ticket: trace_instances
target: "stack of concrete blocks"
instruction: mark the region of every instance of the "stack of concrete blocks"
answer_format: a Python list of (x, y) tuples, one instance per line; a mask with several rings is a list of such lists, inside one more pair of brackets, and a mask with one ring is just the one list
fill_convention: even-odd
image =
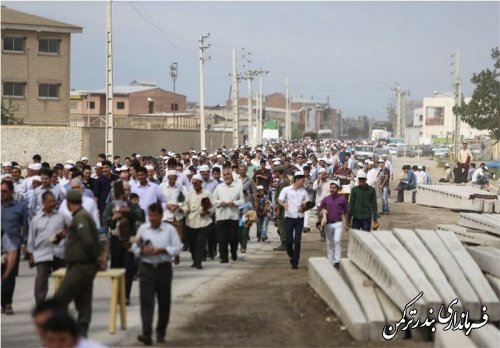
[(469, 245), (483, 245), (500, 246), (500, 238), (490, 235), (485, 232), (481, 231), (470, 231), (465, 227), (457, 225), (447, 224), (437, 224), (437, 231), (448, 231), (453, 232), (456, 234), (460, 241)]
[(495, 235), (500, 236), (500, 214), (488, 214), (466, 213), (460, 213), (458, 225), (466, 227), (486, 231)]
[[(486, 248), (477, 249), (470, 253), (462, 244), (454, 232), (443, 230), (439, 231), (423, 230), (396, 229), (393, 231), (378, 231), (370, 233), (351, 229), (348, 250), (348, 258), (341, 261), (340, 273), (324, 258), (311, 258), (309, 262), (310, 284), (330, 306), (339, 317), (353, 337), (358, 340), (381, 341), (383, 332), (400, 321), (406, 306), (406, 319), (420, 319), (421, 324), (427, 318), (432, 319), (438, 312), (442, 304), (445, 308), (456, 298), (460, 301), (452, 308), (460, 314), (465, 309), (469, 310), (470, 320), (480, 320), (484, 314), (482, 306), (486, 306), (490, 321), (500, 321), (500, 268), (497, 264), (500, 260), (500, 251)], [(444, 333), (433, 335), (430, 328), (421, 328), (396, 333), (395, 339), (402, 339), (409, 331), (413, 340), (428, 340), (435, 336), (437, 346), (448, 347), (455, 339)], [(468, 339), (472, 338), (471, 345), (484, 346), (483, 342), (493, 342), (474, 332), (468, 337), (461, 332), (460, 334)], [(423, 290), (423, 295), (408, 308), (408, 303), (416, 298)], [(492, 333), (498, 335), (498, 330), (494, 327)], [(409, 309), (416, 309), (417, 313), (411, 313)], [(433, 308), (434, 312), (429, 312), (429, 308)]]
[[(448, 185), (417, 185), (416, 203), (421, 205), (444, 208), (462, 211), (480, 212), (493, 213), (496, 209), (496, 205), (500, 206), (498, 196), (483, 190), (468, 186)], [(487, 195), (492, 197), (492, 199), (476, 198), (470, 199), (471, 195)]]

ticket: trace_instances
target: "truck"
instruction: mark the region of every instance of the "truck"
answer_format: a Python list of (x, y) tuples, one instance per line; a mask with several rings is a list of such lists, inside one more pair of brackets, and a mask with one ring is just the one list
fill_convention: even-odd
[(279, 130), (277, 129), (263, 129), (262, 139), (264, 143), (271, 142), (275, 142), (279, 140)]
[(319, 130), (318, 133), (318, 139), (321, 140), (330, 140), (334, 137), (333, 136), (332, 130), (326, 129), (322, 130)]
[(388, 132), (385, 128), (379, 128), (377, 129), (372, 129), (371, 134), (371, 141), (373, 141), (386, 140), (390, 138), (391, 134), (392, 133)]

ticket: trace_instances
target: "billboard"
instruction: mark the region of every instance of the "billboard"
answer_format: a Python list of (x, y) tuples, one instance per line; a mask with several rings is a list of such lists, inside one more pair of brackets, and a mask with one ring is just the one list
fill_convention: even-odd
[(444, 124), (444, 107), (426, 107), (425, 114), (425, 125), (428, 126), (443, 126)]

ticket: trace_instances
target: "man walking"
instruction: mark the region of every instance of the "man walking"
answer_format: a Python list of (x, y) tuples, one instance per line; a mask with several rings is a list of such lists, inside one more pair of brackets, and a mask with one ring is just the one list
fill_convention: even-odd
[(35, 216), (31, 222), (28, 237), (27, 250), (30, 254), (30, 267), (36, 266), (36, 273), (34, 292), (35, 300), (37, 305), (43, 302), (47, 296), (48, 288), (48, 282), (51, 272), (56, 270), (64, 266), (64, 242), (58, 238), (50, 239), (67, 228), (64, 215), (60, 212), (55, 211), (56, 201), (54, 194), (50, 191), (47, 191), (42, 194), (42, 201), (43, 207), (42, 211)]
[(379, 159), (378, 162), (379, 166), (378, 179), (379, 190), (383, 208), (382, 214), (390, 214), (389, 203), (389, 186), (390, 170), (385, 167), (385, 162), (383, 159)]
[(298, 269), (298, 264), (300, 256), (301, 240), (302, 232), (304, 224), (304, 213), (306, 210), (306, 203), (309, 199), (307, 192), (303, 188), (305, 177), (303, 172), (296, 172), (294, 175), (294, 181), (292, 185), (284, 188), (279, 195), (278, 203), (285, 209), (285, 225), (287, 248), (287, 252), (291, 262), (292, 269)]
[(213, 222), (212, 215), (214, 210), (211, 193), (207, 190), (203, 189), (203, 178), (199, 175), (194, 175), (192, 179), (193, 190), (187, 194), (183, 210), (186, 215), (186, 227), (189, 245), (189, 248), (193, 262), (192, 267), (198, 269), (202, 269), (202, 261), (209, 230), (213, 228)]
[(21, 245), (26, 243), (28, 228), (28, 215), (23, 204), (13, 199), (14, 187), (12, 181), (3, 180), (1, 184), (1, 218), (2, 240), (2, 249), (12, 256), (17, 256), (8, 260), (8, 267), (11, 271), (2, 276), (1, 291), (1, 303), (2, 313), (9, 315), (15, 314), (12, 307), (13, 298), (19, 266)]
[[(285, 222), (285, 208), (278, 203), (276, 209), (276, 213), (278, 225), (278, 231), (280, 238), (281, 243), (279, 247), (274, 248), (275, 251), (286, 251), (287, 249), (286, 239)], [(277, 187), (275, 195), (275, 201), (278, 202), (279, 196), (282, 190), (286, 187), (290, 185), (290, 182), (287, 177), (285, 173), (285, 169), (281, 166), (276, 166), (275, 171), (278, 177)]]
[(241, 185), (233, 182), (232, 174), (230, 168), (224, 168), (223, 173), (223, 178), (224, 182), (216, 187), (213, 196), (216, 209), (216, 226), (221, 263), (228, 263), (228, 244), (230, 247), (232, 261), (237, 261), (237, 251), (239, 240), (238, 230), (239, 214), (239, 205), (245, 203)]
[[(98, 269), (99, 259), (99, 241), (98, 232), (94, 221), (92, 217), (82, 206), (82, 195), (81, 191), (73, 190), (69, 190), (66, 197), (69, 210), (73, 213), (73, 217), (66, 240), (65, 249), (65, 259), (67, 262), (67, 270), (64, 278), (54, 297), (60, 299), (67, 307), (73, 299), (78, 313), (78, 322), (80, 333), (83, 337), (87, 337), (88, 329), (91, 321), (92, 309), (93, 282)], [(64, 237), (64, 232), (58, 234), (58, 237)]]
[(137, 336), (137, 340), (149, 346), (152, 345), (152, 327), (155, 302), (155, 296), (158, 300), (158, 320), (156, 328), (157, 343), (164, 343), (165, 339), (166, 331), (170, 315), (172, 274), (172, 262), (176, 255), (180, 253), (182, 245), (178, 235), (173, 225), (162, 221), (163, 213), (162, 207), (160, 203), (154, 203), (149, 206), (148, 210), (149, 222), (145, 224), (141, 225), (137, 233), (137, 241), (133, 244), (132, 249), (137, 257), (141, 257), (140, 272), (140, 295), (142, 330), (142, 335)]
[(342, 218), (347, 218), (348, 207), (346, 198), (342, 195), (337, 194), (340, 188), (340, 184), (337, 180), (330, 183), (330, 195), (324, 198), (319, 208), (319, 211), (326, 211), (326, 216), (327, 220), (325, 224), (325, 231), (327, 243), (327, 256), (329, 261), (337, 268), (339, 267), (341, 256), (341, 241), (343, 229), (343, 223)]
[(354, 187), (351, 192), (351, 196), (349, 204), (348, 222), (348, 226), (352, 226), (353, 229), (357, 229), (369, 232), (372, 226), (372, 218), (375, 223), (378, 224), (377, 220), (378, 216), (377, 207), (377, 201), (375, 189), (367, 184), (367, 177), (365, 172), (358, 174), (359, 185)]

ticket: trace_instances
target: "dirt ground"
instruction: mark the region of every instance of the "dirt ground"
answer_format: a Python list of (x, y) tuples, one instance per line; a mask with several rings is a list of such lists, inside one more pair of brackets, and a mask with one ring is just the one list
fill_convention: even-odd
[[(337, 317), (315, 293), (308, 283), (307, 261), (309, 257), (326, 255), (325, 243), (321, 242), (319, 232), (313, 227), (314, 219), (311, 223), (312, 232), (303, 235), (299, 270), (291, 270), (286, 252), (270, 251), (273, 255), (260, 259), (252, 259), (252, 269), (209, 298), (205, 304), (209, 309), (199, 312), (173, 335), (169, 337), (168, 345), (182, 347), (332, 347), (369, 347), (390, 346), (431, 347), (432, 343), (417, 343), (410, 340), (395, 342), (358, 342), (354, 341)], [(458, 214), (449, 210), (429, 208), (408, 203), (394, 204), (395, 192), (391, 198), (391, 214), (380, 219), (380, 230), (389, 229), (396, 227), (434, 229), (438, 223), (456, 223)], [(344, 233), (342, 241), (343, 255), (347, 254), (348, 233)], [(440, 171), (430, 167), (436, 183)], [(400, 168), (403, 163), (395, 159), (395, 168)], [(423, 164), (432, 166), (432, 162), (426, 160)], [(397, 174), (391, 185), (397, 185)], [(276, 233), (274, 228), (270, 233)]]

